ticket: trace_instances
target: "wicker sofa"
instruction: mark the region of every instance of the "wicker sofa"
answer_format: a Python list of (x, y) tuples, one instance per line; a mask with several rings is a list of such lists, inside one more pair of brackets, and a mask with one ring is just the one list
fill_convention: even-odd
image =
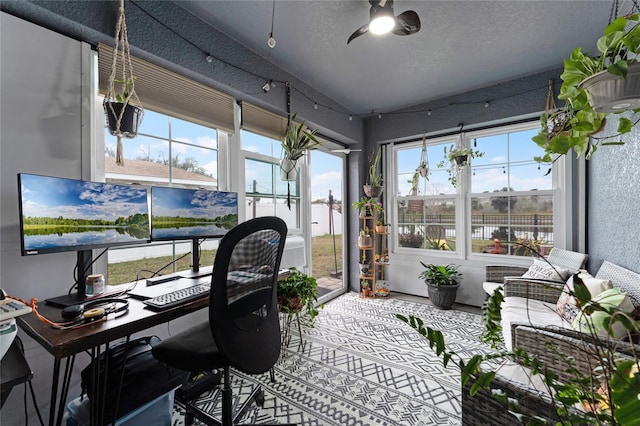
[[(564, 355), (571, 355), (573, 359), (571, 366), (586, 376), (592, 375), (594, 366), (598, 365), (593, 349), (597, 345), (622, 358), (636, 359), (634, 353), (640, 353), (640, 345), (617, 340), (596, 338), (565, 327), (551, 326), (524, 321), (510, 323), (510, 329), (502, 332), (509, 333), (514, 347), (523, 349), (531, 356), (537, 357), (545, 367), (555, 372), (561, 381), (571, 380), (574, 376), (563, 369), (567, 364)], [(546, 420), (548, 424), (555, 424), (558, 420), (551, 398), (541, 386), (503, 374), (497, 374), (490, 388), (502, 390), (508, 397), (518, 401), (524, 424), (532, 415)], [(468, 394), (473, 382), (469, 380), (462, 394), (462, 425), (512, 425), (522, 423), (507, 411), (507, 402), (500, 402), (493, 398), (488, 391), (481, 391), (472, 397)], [(549, 302), (557, 301), (563, 289), (561, 284), (518, 278), (505, 278), (503, 291), (506, 300), (511, 297), (518, 297)], [(605, 261), (594, 277), (602, 279), (611, 279), (612, 285), (629, 295), (634, 306), (640, 306), (640, 274)], [(549, 343), (557, 350), (549, 350)]]

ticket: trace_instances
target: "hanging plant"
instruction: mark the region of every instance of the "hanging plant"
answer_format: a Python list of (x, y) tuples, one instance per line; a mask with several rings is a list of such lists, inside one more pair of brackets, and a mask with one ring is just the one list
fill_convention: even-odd
[[(283, 152), (283, 157), (280, 163), (281, 175), (281, 180), (289, 182), (297, 180), (298, 175), (297, 170), (297, 161), (303, 156), (306, 151), (317, 148), (320, 144), (315, 135), (318, 130), (306, 131), (306, 119), (298, 124), (295, 123), (296, 113), (293, 117), (289, 117), (286, 129), (281, 141)], [(288, 182), (287, 207), (291, 210), (290, 197), (290, 185)]]
[[(457, 148), (452, 144), (448, 149), (445, 145), (444, 150), (445, 158), (438, 163), (437, 168), (443, 168), (448, 164), (449, 165), (448, 172), (448, 179), (454, 187), (457, 185), (457, 178), (458, 174), (462, 168), (470, 164), (473, 158), (484, 156), (484, 152), (468, 148)], [(461, 132), (459, 144), (461, 146), (463, 142), (463, 137)]]
[[(564, 70), (561, 75), (562, 83), (558, 98), (564, 100), (565, 104), (561, 110), (542, 114), (540, 132), (531, 139), (544, 150), (544, 155), (535, 158), (536, 161), (550, 163), (573, 149), (578, 157), (583, 156), (589, 159), (599, 146), (624, 144), (620, 136), (631, 131), (640, 120), (632, 121), (625, 117), (618, 117), (618, 128), (616, 134), (594, 137), (602, 130), (607, 116), (612, 113), (618, 114), (625, 111), (640, 112), (640, 102), (640, 65), (636, 58), (640, 51), (640, 14), (635, 14), (615, 19), (604, 29), (604, 34), (597, 42), (598, 56), (591, 56), (583, 52), (581, 48), (576, 48), (568, 59), (564, 59)], [(626, 29), (631, 22), (635, 24)]]
[(381, 148), (379, 147), (377, 151), (369, 156), (369, 175), (367, 183), (363, 186), (363, 190), (366, 196), (375, 198), (379, 196), (383, 192), (382, 181), (382, 176), (378, 168), (381, 157)]
[(132, 67), (126, 24), (124, 6), (124, 0), (120, 0), (116, 27), (115, 42), (111, 72), (103, 104), (110, 133), (117, 138), (116, 164), (124, 166), (123, 150), (121, 138), (131, 138), (135, 137), (141, 124), (144, 112), (139, 99), (135, 91), (135, 78)]
[(416, 169), (419, 175), (427, 180), (429, 179), (429, 166), (427, 153), (426, 142), (426, 135), (423, 136), (422, 144), (421, 159), (419, 165)]

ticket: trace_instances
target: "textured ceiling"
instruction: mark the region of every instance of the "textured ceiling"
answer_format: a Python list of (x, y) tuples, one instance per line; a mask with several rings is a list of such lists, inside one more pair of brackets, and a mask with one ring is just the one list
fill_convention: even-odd
[[(596, 41), (609, 20), (611, 1), (568, 0), (560, 1), (394, 1), (395, 15), (408, 10), (417, 11), (423, 28), (412, 36), (387, 35), (383, 36), (364, 35), (347, 44), (349, 35), (368, 21), (370, 4), (365, 0), (338, 1), (334, 0), (275, 1), (269, 0), (204, 1), (187, 0), (175, 2), (248, 48), (299, 78), (356, 114), (392, 111), (562, 66), (563, 58), (568, 57), (574, 48), (580, 46), (592, 52)], [(273, 14), (273, 35), (277, 43), (273, 50), (267, 46)], [(621, 5), (620, 12), (627, 12), (631, 5)]]

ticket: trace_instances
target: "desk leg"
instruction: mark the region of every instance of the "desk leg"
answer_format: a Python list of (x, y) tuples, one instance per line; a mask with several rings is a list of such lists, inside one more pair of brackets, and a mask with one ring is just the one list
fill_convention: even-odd
[(60, 361), (58, 358), (54, 358), (54, 364), (52, 382), (51, 394), (50, 398), (49, 421), (49, 425), (53, 426), (55, 418), (57, 402), (57, 395), (58, 385), (60, 366)]
[(56, 425), (61, 426), (62, 422), (63, 415), (66, 407), (66, 403), (70, 386), (71, 377), (73, 372), (73, 368), (75, 361), (75, 355), (71, 355), (73, 356), (67, 358), (64, 377), (62, 385), (62, 392), (60, 398), (57, 419)]

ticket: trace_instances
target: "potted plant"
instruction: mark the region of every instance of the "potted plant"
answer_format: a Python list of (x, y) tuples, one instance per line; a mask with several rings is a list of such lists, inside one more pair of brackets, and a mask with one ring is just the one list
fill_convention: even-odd
[(130, 77), (124, 81), (118, 79), (113, 81), (120, 86), (121, 90), (116, 93), (114, 98), (109, 98), (105, 97), (103, 104), (110, 133), (114, 136), (129, 138), (135, 137), (141, 124), (144, 113), (141, 107), (131, 104), (132, 97), (131, 90), (136, 77)]
[(366, 254), (366, 252), (363, 252), (361, 258), (359, 262), (359, 272), (361, 276), (364, 276), (368, 275), (370, 268), (370, 262)]
[(375, 233), (380, 234), (386, 234), (387, 232), (387, 228), (389, 225), (386, 221), (384, 216), (384, 212), (381, 212), (380, 217), (376, 222), (374, 229)]
[(295, 123), (296, 114), (289, 120), (289, 121), (283, 137), (281, 143), (283, 150), (283, 158), (281, 161), (281, 179), (287, 181), (295, 181), (297, 178), (297, 160), (301, 158), (307, 150), (316, 149), (320, 144), (315, 135), (317, 130), (310, 131), (306, 130), (306, 121), (304, 120), (298, 124)]
[(403, 233), (398, 236), (400, 246), (405, 247), (416, 248), (421, 248), (424, 242), (424, 236), (419, 233), (420, 232), (411, 231), (409, 232)]
[(375, 198), (379, 196), (382, 192), (383, 188), (381, 184), (382, 179), (381, 174), (378, 170), (378, 166), (380, 161), (381, 155), (381, 147), (376, 152), (371, 154), (369, 158), (369, 174), (367, 184), (363, 185), (363, 190), (366, 196)]
[(277, 300), (281, 311), (291, 315), (295, 314), (297, 315), (301, 312), (305, 312), (309, 326), (313, 327), (316, 318), (319, 312), (315, 305), (319, 294), (316, 279), (299, 271), (295, 268), (290, 268), (288, 276), (283, 279), (278, 281), (277, 288)]
[[(134, 88), (135, 79), (131, 63), (130, 48), (127, 35), (124, 0), (119, 1), (114, 41), (115, 41), (111, 70), (107, 88), (104, 97), (103, 106), (110, 133), (117, 137), (116, 160), (117, 165), (124, 166), (122, 138), (132, 138), (136, 136), (143, 117), (143, 109)], [(120, 75), (120, 79), (115, 78)]]
[(437, 167), (442, 168), (446, 167), (448, 162), (448, 179), (454, 187), (457, 185), (457, 175), (459, 168), (469, 165), (471, 161), (471, 159), (484, 156), (484, 152), (478, 150), (474, 150), (470, 148), (457, 148), (452, 144), (448, 149), (445, 145), (444, 150), (445, 158), (438, 163)]
[(382, 212), (382, 207), (381, 203), (378, 203), (375, 199), (368, 197), (362, 197), (360, 200), (352, 203), (352, 207), (358, 211), (360, 217), (367, 217), (372, 215), (374, 209), (378, 212)]
[(424, 280), (427, 286), (429, 298), (435, 306), (441, 309), (450, 309), (454, 304), (459, 286), (458, 280), (463, 276), (458, 270), (457, 265), (446, 265), (426, 264), (420, 260), (421, 265), (425, 268), (418, 276)]
[(372, 237), (370, 234), (369, 228), (365, 226), (364, 228), (360, 230), (358, 241), (358, 243), (359, 247), (364, 248), (373, 246), (372, 245)]
[(373, 292), (371, 282), (369, 281), (370, 280), (362, 279), (360, 283), (361, 285), (361, 293), (363, 297), (369, 297), (373, 296)]
[[(640, 19), (639, 13), (616, 19), (605, 28), (604, 34), (597, 42), (598, 55), (594, 56), (584, 53), (581, 48), (576, 48), (568, 59), (564, 59), (564, 70), (561, 75), (562, 83), (558, 97), (566, 103), (561, 110), (543, 114), (541, 118), (541, 128), (538, 134), (532, 138), (535, 143), (545, 150), (544, 155), (534, 158), (538, 161), (550, 163), (573, 148), (578, 157), (584, 155), (588, 160), (600, 145), (616, 145), (623, 144), (619, 136), (630, 131), (636, 123), (624, 117), (618, 117), (617, 133), (607, 136), (591, 137), (601, 131), (608, 115), (638, 108), (640, 104), (640, 93), (637, 89), (640, 75), (640, 65), (636, 57), (640, 52), (640, 28), (637, 23)], [(632, 21), (636, 23), (627, 30), (627, 24)]]

